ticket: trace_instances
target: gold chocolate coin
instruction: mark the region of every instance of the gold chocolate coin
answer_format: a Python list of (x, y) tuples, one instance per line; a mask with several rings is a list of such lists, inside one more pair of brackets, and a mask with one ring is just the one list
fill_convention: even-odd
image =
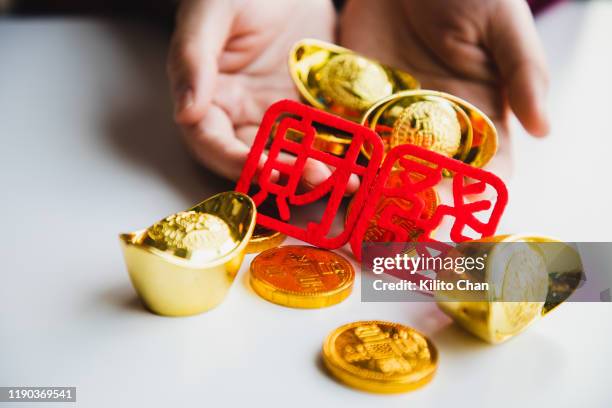
[(412, 144), (444, 155), (448, 157), (453, 157), (459, 149), (461, 140), (461, 127), (454, 110), (450, 105), (429, 101), (420, 101), (409, 105), (403, 109), (394, 124), (390, 140), (391, 148), (404, 144)]
[(325, 340), (322, 351), (324, 364), (334, 377), (352, 387), (370, 392), (383, 393), (395, 393), (411, 391), (421, 387), (431, 381), (437, 369), (438, 353), (430, 339), (414, 329), (395, 323), (380, 321), (362, 321), (347, 324), (336, 329)]
[(268, 301), (285, 306), (299, 308), (317, 308), (329, 306), (339, 303), (351, 294), (354, 278), (354, 270), (351, 264), (344, 257), (327, 250), (306, 246), (285, 246), (266, 250), (254, 258), (250, 266), (250, 283), (255, 292)]
[(255, 227), (253, 234), (246, 248), (246, 253), (257, 253), (262, 252), (268, 249), (280, 246), (286, 238), (286, 235), (274, 230), (273, 231), (258, 224)]

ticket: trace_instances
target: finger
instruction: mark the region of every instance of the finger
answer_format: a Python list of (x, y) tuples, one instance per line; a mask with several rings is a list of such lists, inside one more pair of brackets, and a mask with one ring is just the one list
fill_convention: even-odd
[(548, 88), (548, 70), (546, 64), (544, 52), (530, 12), (526, 2), (518, 1), (505, 1), (500, 3), (497, 11), (492, 15), (490, 28), (487, 36), (486, 41), (501, 74), (506, 88), (510, 106), (526, 130), (536, 136), (545, 136), (549, 130), (549, 123), (545, 105), (545, 101)]
[(226, 113), (216, 105), (211, 105), (202, 121), (195, 125), (183, 127), (185, 138), (188, 146), (197, 159), (203, 164), (212, 170), (223, 176), (236, 181), (239, 177), (250, 150), (248, 146), (236, 137), (232, 123)]
[(211, 100), (215, 85), (218, 68), (218, 61), (230, 31), (233, 18), (233, 9), (228, 2), (221, 0), (183, 0), (177, 13), (177, 27), (172, 40), (168, 60), (168, 69), (175, 105), (175, 119), (178, 123), (186, 125), (193, 125), (202, 120)]

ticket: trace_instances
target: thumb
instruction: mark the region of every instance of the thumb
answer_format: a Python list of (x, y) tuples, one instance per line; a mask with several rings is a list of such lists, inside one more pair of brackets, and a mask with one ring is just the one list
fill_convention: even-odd
[(185, 125), (192, 125), (202, 120), (212, 97), (218, 71), (217, 64), (218, 59), (224, 47), (230, 31), (234, 12), (232, 2), (220, 0), (183, 0), (180, 5), (177, 14), (176, 28), (171, 42), (168, 60), (168, 70), (175, 106), (175, 120), (179, 123)]
[(497, 12), (492, 15), (491, 24), (487, 38), (488, 46), (499, 69), (506, 89), (510, 106), (522, 124), (528, 132), (536, 136), (545, 136), (549, 130), (549, 124), (545, 106), (546, 94), (548, 90), (548, 72), (543, 49), (530, 12), (526, 2), (520, 1), (504, 1), (499, 3)]

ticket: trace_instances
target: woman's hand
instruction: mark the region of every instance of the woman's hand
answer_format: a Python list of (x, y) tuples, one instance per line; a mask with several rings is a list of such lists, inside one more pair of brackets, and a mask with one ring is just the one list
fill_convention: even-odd
[[(177, 27), (172, 40), (168, 66), (175, 103), (175, 119), (181, 126), (187, 143), (196, 158), (209, 168), (230, 179), (238, 178), (264, 112), (271, 103), (284, 98), (298, 98), (287, 68), (288, 52), (295, 42), (306, 37), (332, 41), (335, 27), (335, 12), (330, 0), (182, 0), (177, 17)], [(330, 170), (320, 162), (309, 161), (304, 171), (304, 183), (315, 186), (329, 177)]]
[[(468, 100), (490, 116), (502, 137), (508, 133), (508, 119), (511, 108), (527, 131), (540, 137), (548, 133), (549, 125), (545, 107), (545, 100), (548, 84), (548, 73), (544, 55), (527, 3), (523, 0), (348, 0), (340, 20), (340, 44), (390, 65), (404, 69), (416, 76), (424, 88), (445, 91)], [(509, 149), (504, 148), (506, 156)]]

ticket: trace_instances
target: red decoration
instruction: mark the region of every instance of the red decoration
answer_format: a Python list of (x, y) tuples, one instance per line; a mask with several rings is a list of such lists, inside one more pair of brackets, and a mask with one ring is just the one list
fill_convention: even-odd
[[(272, 105), (265, 114), (237, 186), (236, 191), (250, 194), (258, 207), (266, 200), (273, 198), (280, 217), (274, 217), (259, 213), (257, 220), (259, 224), (319, 247), (330, 249), (338, 248), (350, 241), (355, 256), (360, 259), (363, 236), (373, 215), (380, 196), (400, 198), (413, 203), (408, 211), (392, 203), (383, 209), (378, 221), (379, 226), (393, 233), (395, 241), (408, 241), (408, 231), (390, 221), (401, 217), (424, 231), (418, 240), (431, 241), (431, 234), (446, 215), (455, 218), (450, 235), (454, 242), (494, 235), (508, 198), (506, 187), (500, 179), (491, 173), (413, 145), (400, 145), (388, 152), (379, 172), (383, 149), (381, 138), (372, 130), (339, 117), (294, 101), (284, 100)], [(441, 204), (430, 218), (421, 217), (424, 205), (419, 193), (438, 184), (443, 179), (443, 170), (453, 174), (453, 205)], [(342, 157), (321, 151), (313, 147), (316, 130), (322, 127), (344, 135), (352, 141)], [(320, 161), (334, 169), (330, 178), (309, 191), (300, 193), (298, 187), (307, 159)], [(361, 181), (343, 230), (335, 236), (330, 236), (330, 230), (352, 174), (360, 175)], [(327, 202), (321, 219), (309, 222), (304, 229), (291, 223), (291, 208), (320, 201)], [(484, 192), (487, 185), (492, 187), (497, 195), (495, 202), (483, 198), (469, 203), (467, 197)], [(367, 165), (358, 164), (357, 159), (364, 143), (371, 154)], [(399, 168), (401, 183), (387, 186), (386, 182), (393, 169), (396, 174)], [(268, 147), (267, 159), (260, 170), (258, 165), (266, 147)], [(479, 220), (476, 214), (491, 209), (485, 220)], [(295, 160), (290, 164), (281, 157), (288, 152)], [(478, 236), (467, 236), (464, 230), (470, 227)], [(288, 133), (302, 135), (299, 141), (291, 140)], [(276, 179), (271, 176), (277, 172), (281, 175)], [(249, 191), (254, 181), (254, 191)]]
[[(418, 240), (424, 242), (436, 241), (430, 236), (446, 215), (455, 218), (449, 236), (453, 242), (460, 242), (494, 235), (504, 209), (508, 200), (507, 190), (503, 182), (495, 175), (482, 169), (471, 166), (462, 162), (410, 144), (394, 147), (386, 156), (376, 182), (368, 195), (372, 198), (365, 203), (351, 238), (351, 248), (356, 258), (361, 260), (361, 247), (364, 235), (369, 225), (368, 221), (374, 216), (378, 197), (396, 198), (412, 203), (409, 210), (399, 206), (391, 199), (378, 218), (378, 227), (391, 232), (395, 236), (389, 241), (400, 242), (408, 242), (415, 227), (421, 231)], [(452, 178), (453, 204), (439, 204), (432, 216), (424, 215), (425, 204), (421, 193), (437, 185), (443, 178), (443, 171), (451, 172)], [(497, 193), (494, 202), (487, 198), (479, 198), (473, 202), (468, 200), (484, 192), (488, 184)], [(398, 168), (403, 169), (400, 174), (401, 184), (387, 183), (392, 172), (396, 173)], [(477, 214), (487, 210), (491, 210), (485, 220), (478, 219)], [(471, 229), (478, 235), (472, 236), (466, 235), (466, 227)], [(410, 225), (410, 229), (402, 228), (402, 225)], [(405, 223), (398, 222), (398, 217), (406, 221)]]
[[(248, 193), (252, 182), (256, 177), (259, 190), (251, 195), (257, 206), (263, 203), (270, 195), (274, 196), (279, 215), (278, 219), (261, 213), (257, 214), (257, 221), (260, 225), (272, 229), (322, 248), (333, 249), (340, 247), (347, 243), (360, 211), (365, 201), (367, 192), (377, 173), (382, 155), (382, 147), (379, 136), (372, 130), (342, 118), (294, 101), (284, 100), (274, 104), (266, 111), (235, 191)], [(333, 130), (342, 132), (352, 139), (351, 143), (343, 157), (339, 157), (314, 148), (315, 126), (324, 126)], [(357, 211), (347, 220), (344, 230), (335, 236), (329, 236), (331, 227), (346, 191), (346, 187), (351, 174), (361, 175), (361, 187), (356, 193), (354, 206)], [(307, 159), (314, 159), (331, 166), (335, 169), (328, 180), (309, 191), (302, 193), (298, 192), (299, 183)], [(290, 206), (301, 206), (319, 201), (328, 194), (326, 209), (318, 222), (309, 222), (305, 229), (292, 224)], [(363, 143), (373, 144), (372, 160), (365, 166), (356, 163)], [(259, 162), (266, 146), (271, 141), (268, 157), (262, 169), (257, 173)], [(303, 135), (301, 142), (292, 141), (286, 137), (289, 130)], [(280, 157), (281, 153), (289, 153), (296, 157), (292, 165), (282, 161)], [(274, 170), (280, 173), (279, 181), (272, 181), (271, 177)]]

